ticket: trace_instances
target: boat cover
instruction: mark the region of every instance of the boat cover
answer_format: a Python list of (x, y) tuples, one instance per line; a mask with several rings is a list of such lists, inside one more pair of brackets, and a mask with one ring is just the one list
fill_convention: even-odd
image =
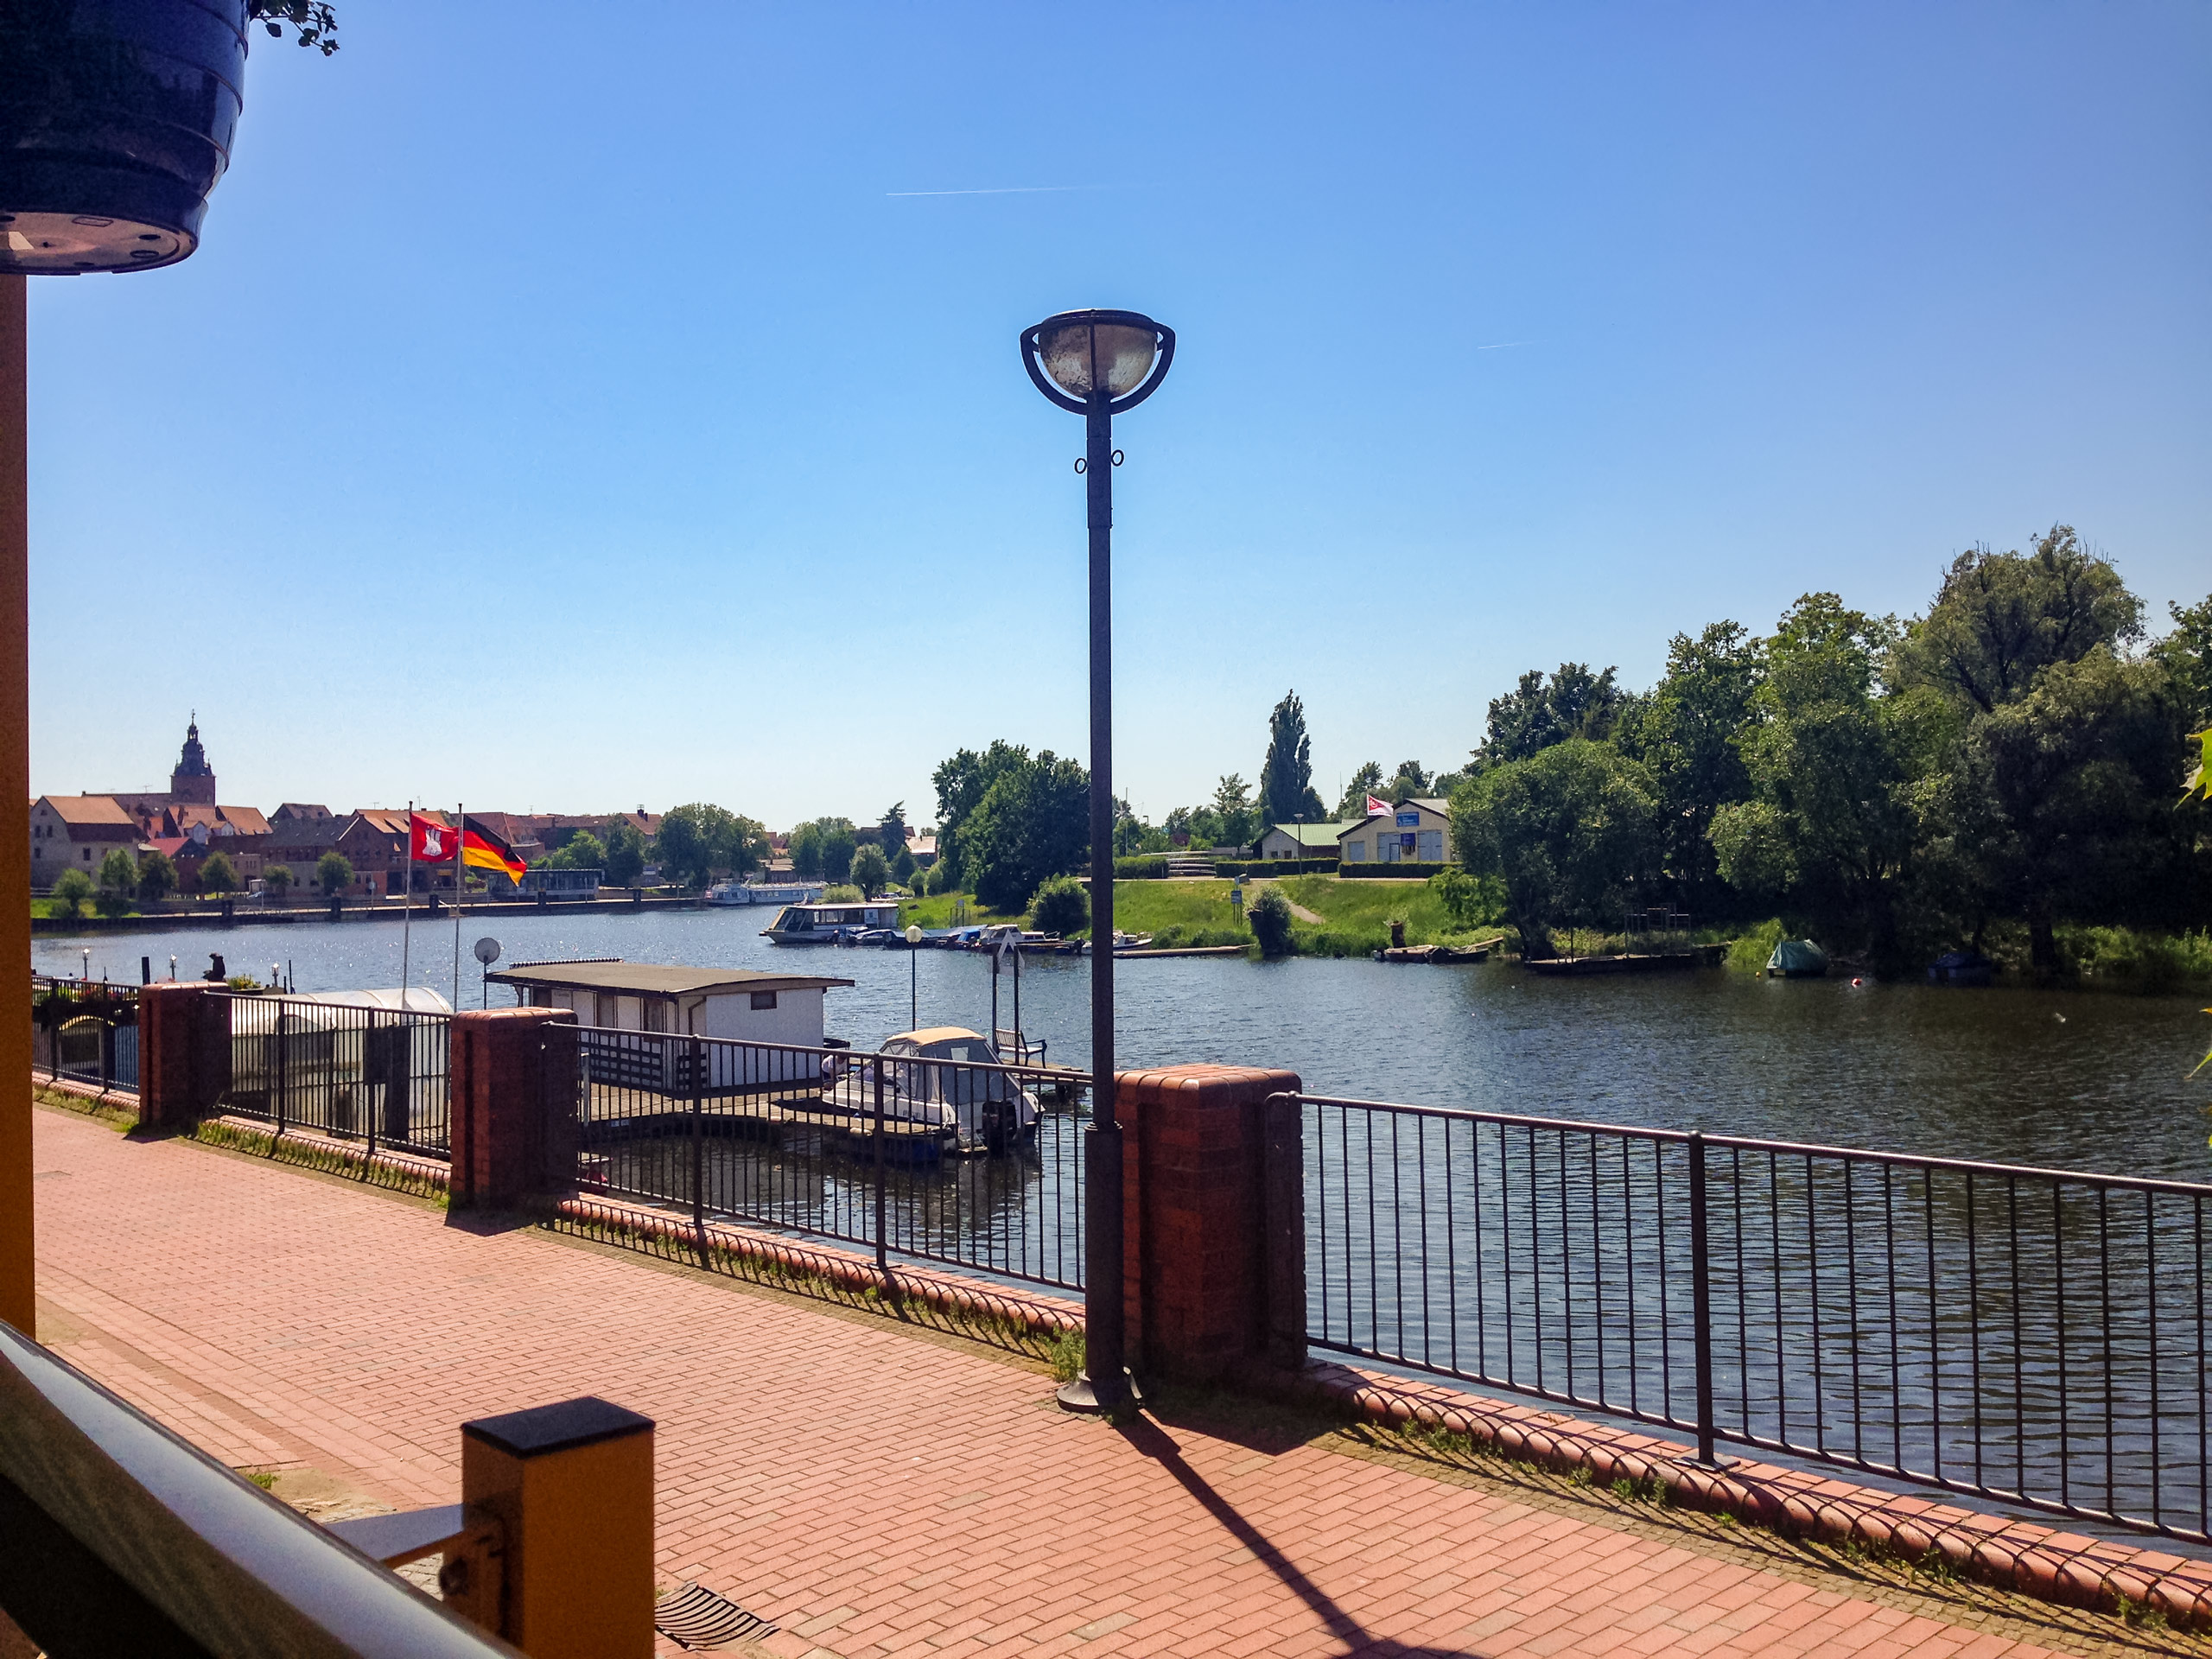
[(1828, 958), (1817, 943), (1808, 940), (1782, 940), (1775, 949), (1767, 965), (1769, 972), (1787, 975), (1823, 975), (1828, 967)]

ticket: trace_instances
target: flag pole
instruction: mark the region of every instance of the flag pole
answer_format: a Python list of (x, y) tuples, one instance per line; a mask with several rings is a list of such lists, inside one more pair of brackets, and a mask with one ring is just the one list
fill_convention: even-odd
[(411, 928), (411, 899), (414, 836), (412, 831), (413, 802), (410, 799), (404, 830), (407, 854), (403, 918), (403, 962), (401, 1010), (407, 1009), (410, 980), (410, 951)]
[(454, 928), (452, 1007), (454, 1012), (459, 1012), (459, 983), (462, 930), (461, 907), (465, 896), (465, 861), (463, 856), (466, 836), (465, 806), (456, 804), (456, 840), (453, 849), (455, 870)]

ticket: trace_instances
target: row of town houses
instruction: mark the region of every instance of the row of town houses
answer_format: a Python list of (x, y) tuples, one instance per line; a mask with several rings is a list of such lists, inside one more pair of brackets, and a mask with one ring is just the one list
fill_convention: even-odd
[[(352, 896), (393, 895), (405, 890), (407, 864), (406, 810), (368, 808), (339, 813), (320, 804), (284, 803), (272, 811), (221, 803), (194, 718), (189, 726), (168, 791), (124, 791), (41, 796), (30, 806), (31, 884), (34, 891), (49, 890), (65, 869), (75, 868), (95, 879), (110, 851), (161, 852), (173, 860), (184, 887), (196, 888), (200, 864), (216, 851), (226, 855), (241, 885), (251, 887), (272, 866), (285, 865), (302, 890), (315, 882), (317, 865), (326, 854), (337, 852), (353, 866)], [(648, 840), (657, 832), (660, 817), (639, 809), (634, 812), (573, 815), (469, 811), (470, 819), (499, 835), (525, 863), (533, 863), (583, 830), (603, 838), (614, 819), (624, 819)], [(449, 869), (415, 871), (416, 890), (451, 887)], [(448, 823), (450, 816), (433, 811), (423, 815)]]

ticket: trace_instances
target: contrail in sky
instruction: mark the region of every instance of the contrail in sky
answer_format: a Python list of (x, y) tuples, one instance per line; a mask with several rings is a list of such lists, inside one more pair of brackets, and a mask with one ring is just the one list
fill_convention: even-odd
[(1502, 349), (1540, 342), (1534, 340), (1519, 340), (1478, 346), (1473, 348), (1478, 352)]
[(934, 197), (1011, 194), (1043, 194), (1109, 188), (1106, 186), (1082, 185), (1047, 187), (1015, 187), (891, 192), (886, 193), (887, 198)]

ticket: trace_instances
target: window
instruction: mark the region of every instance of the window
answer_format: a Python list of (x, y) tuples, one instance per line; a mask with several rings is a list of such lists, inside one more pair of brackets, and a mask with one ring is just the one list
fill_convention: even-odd
[(772, 990), (754, 991), (750, 994), (750, 1007), (754, 1010), (772, 1010), (778, 1007), (777, 993)]
[(1344, 848), (1344, 861), (1364, 861), (1366, 857), (1366, 845), (1363, 839), (1354, 839), (1346, 842)]
[(613, 993), (594, 993), (594, 1023), (600, 1027), (611, 1028), (619, 1027), (619, 996)]
[(671, 1029), (670, 1006), (664, 999), (644, 999), (642, 1013), (643, 1028), (648, 1032), (664, 1033)]
[(1423, 830), (1419, 832), (1419, 860), (1427, 862), (1442, 862), (1444, 856), (1443, 843), (1444, 838), (1442, 830)]

